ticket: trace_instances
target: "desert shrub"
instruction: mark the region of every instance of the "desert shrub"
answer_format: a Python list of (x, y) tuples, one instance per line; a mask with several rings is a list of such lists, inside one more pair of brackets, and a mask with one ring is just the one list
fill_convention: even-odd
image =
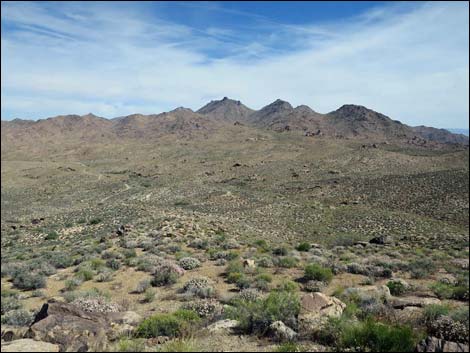
[(181, 321), (176, 317), (172, 314), (157, 314), (142, 321), (136, 330), (136, 336), (138, 337), (149, 338), (161, 336), (166, 336), (173, 337), (177, 336), (180, 332), (181, 325)]
[(426, 306), (423, 313), (423, 318), (426, 324), (436, 320), (437, 319), (441, 316), (448, 315), (451, 308), (447, 305), (437, 304), (432, 304), (427, 306)]
[(189, 257), (184, 257), (179, 260), (179, 264), (182, 268), (186, 270), (191, 270), (201, 266), (201, 264), (199, 260), (195, 258)]
[(23, 309), (19, 309), (15, 310), (9, 311), (4, 315), (2, 315), (1, 319), (1, 323), (5, 325), (20, 326), (28, 326), (33, 322), (34, 318), (34, 314), (30, 312)]
[(468, 301), (469, 297), (469, 290), (468, 286), (456, 285), (449, 284), (441, 282), (436, 282), (430, 286), (430, 287), (437, 296), (441, 299), (454, 299), (459, 300)]
[(436, 267), (434, 263), (431, 259), (427, 258), (420, 258), (409, 263), (407, 267), (412, 277), (418, 279), (427, 277), (435, 271)]
[(182, 309), (194, 311), (199, 317), (204, 318), (213, 317), (221, 314), (223, 310), (222, 306), (217, 300), (211, 299), (205, 299), (203, 300), (193, 301), (186, 303), (182, 306)]
[(102, 222), (102, 219), (100, 218), (93, 218), (87, 223), (90, 225), (94, 225), (98, 224)]
[(98, 270), (105, 266), (105, 261), (101, 259), (97, 258), (94, 258), (90, 260), (90, 266), (92, 270)]
[(303, 290), (307, 292), (321, 292), (322, 290), (325, 286), (325, 282), (313, 280), (308, 280), (303, 286)]
[(248, 288), (251, 286), (251, 280), (246, 276), (242, 274), (237, 280), (236, 279), (235, 285), (241, 290)]
[(237, 299), (247, 301), (255, 301), (259, 299), (260, 299), (261, 295), (259, 291), (257, 289), (247, 288), (249, 289), (245, 289), (241, 290), (236, 298)]
[(156, 291), (152, 288), (147, 288), (144, 293), (144, 296), (142, 300), (145, 303), (149, 303), (153, 302), (156, 296)]
[(391, 294), (395, 296), (398, 296), (403, 294), (406, 292), (406, 288), (403, 282), (401, 281), (392, 281), (394, 280), (387, 282), (387, 286), (389, 289)]
[(270, 248), (268, 243), (263, 239), (259, 239), (254, 242), (254, 244), (261, 252), (265, 252), (269, 251)]
[(143, 293), (151, 286), (151, 282), (148, 280), (144, 280), (140, 281), (135, 290), (135, 293)]
[(111, 280), (113, 276), (113, 272), (109, 270), (102, 270), (96, 277), (96, 281), (99, 282), (107, 282), (111, 281)]
[(325, 268), (317, 264), (310, 264), (305, 267), (304, 276), (304, 278), (308, 280), (312, 280), (321, 281), (327, 283), (331, 282), (333, 275), (331, 269), (327, 268)]
[(240, 248), (240, 244), (234, 239), (228, 239), (222, 244), (222, 248), (227, 250), (228, 249), (236, 249)]
[(244, 272), (244, 268), (243, 264), (239, 261), (230, 261), (225, 270), (226, 275), (230, 275), (230, 273), (242, 273)]
[(188, 330), (191, 324), (196, 323), (200, 320), (199, 316), (195, 312), (187, 310), (181, 310), (181, 309), (171, 314), (158, 314), (143, 320), (137, 328), (136, 331), (136, 337), (149, 338), (161, 336), (176, 337), (181, 335)]
[(16, 288), (24, 290), (32, 290), (46, 287), (46, 277), (41, 274), (36, 272), (32, 272), (26, 269), (14, 273), (13, 284)]
[(272, 281), (272, 276), (268, 274), (265, 273), (257, 275), (253, 284), (253, 287), (257, 288), (257, 289), (265, 291), (269, 290), (269, 285)]
[(299, 288), (298, 284), (290, 280), (283, 280), (277, 285), (276, 290), (279, 291), (297, 291)]
[(201, 349), (196, 343), (193, 339), (183, 339), (179, 338), (171, 341), (167, 342), (161, 346), (158, 350), (158, 352), (199, 352), (202, 350)]
[(428, 333), (432, 336), (449, 341), (453, 341), (457, 342), (468, 343), (469, 329), (467, 323), (463, 323), (455, 320), (448, 316), (441, 316), (434, 321), (429, 322), (427, 326)]
[(306, 242), (303, 242), (299, 244), (296, 248), (296, 250), (303, 252), (306, 252), (310, 250), (311, 246), (310, 244)]
[(119, 260), (113, 258), (106, 261), (106, 266), (114, 270), (118, 270), (121, 266), (121, 264)]
[(45, 238), (45, 240), (54, 240), (58, 239), (59, 235), (56, 231), (52, 231), (48, 232)]
[(2, 291), (1, 306), (1, 315), (3, 315), (7, 313), (8, 312), (19, 309), (23, 306), (21, 304), (19, 301), (16, 296), (12, 296), (4, 297)]
[(259, 267), (268, 268), (273, 267), (273, 260), (268, 256), (263, 256), (257, 260), (257, 264)]
[(196, 277), (187, 281), (183, 287), (184, 292), (192, 296), (196, 296), (202, 298), (209, 298), (214, 296), (215, 292), (214, 288), (213, 288), (209, 279), (205, 277)]
[(273, 250), (273, 254), (279, 256), (287, 256), (289, 251), (288, 250), (286, 247), (278, 247)]
[(72, 256), (69, 255), (71, 254), (67, 254), (62, 252), (54, 252), (49, 254), (48, 258), (48, 262), (53, 266), (58, 269), (61, 268), (67, 268), (73, 265), (73, 261)]
[(152, 286), (163, 286), (173, 284), (177, 282), (179, 276), (175, 272), (169, 271), (160, 271), (155, 273), (151, 281)]
[(90, 269), (86, 267), (79, 268), (75, 275), (78, 278), (83, 281), (87, 281), (92, 280), (94, 276), (94, 272)]
[(76, 289), (83, 281), (79, 278), (78, 277), (74, 277), (70, 279), (69, 279), (64, 282), (64, 289), (67, 291), (72, 291)]
[(300, 309), (300, 303), (296, 294), (291, 292), (271, 292), (267, 298), (254, 301), (249, 301), (237, 299), (233, 300), (232, 305), (226, 309), (226, 316), (231, 319), (234, 319), (240, 322), (239, 328), (248, 333), (254, 333), (265, 334), (270, 325), (276, 321), (282, 321), (289, 326), (295, 328), (297, 324), (297, 319)]
[(206, 249), (209, 247), (209, 243), (207, 239), (194, 239), (189, 245), (189, 247), (205, 250)]
[(456, 321), (460, 322), (464, 324), (468, 327), (469, 325), (469, 308), (468, 306), (464, 306), (453, 310), (450, 314), (451, 318)]
[(293, 257), (284, 256), (286, 257), (282, 257), (278, 258), (276, 262), (277, 266), (284, 268), (291, 268), (295, 267), (298, 263), (298, 259), (297, 259)]
[(123, 338), (118, 342), (117, 347), (117, 351), (120, 352), (144, 352), (145, 350), (145, 340), (141, 339), (135, 339)]
[(412, 328), (408, 326), (393, 326), (370, 320), (356, 324), (346, 325), (342, 327), (339, 339), (339, 347), (341, 351), (353, 348), (360, 351), (385, 352), (409, 352), (414, 350), (417, 342), (417, 338), (414, 334)]

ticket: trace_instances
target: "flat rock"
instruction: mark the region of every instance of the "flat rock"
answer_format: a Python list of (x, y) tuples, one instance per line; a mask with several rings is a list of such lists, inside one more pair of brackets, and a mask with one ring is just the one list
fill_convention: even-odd
[(212, 324), (207, 327), (207, 330), (212, 333), (222, 333), (224, 332), (229, 333), (239, 325), (239, 321), (226, 319), (225, 320), (221, 320), (216, 322)]
[(59, 345), (41, 341), (37, 341), (32, 339), (21, 339), (8, 342), (2, 342), (1, 347), (1, 352), (59, 352)]
[(390, 304), (396, 309), (402, 309), (406, 307), (420, 307), (420, 308), (424, 307), (428, 305), (436, 304), (440, 304), (441, 302), (440, 300), (436, 298), (426, 297), (418, 297), (411, 296), (407, 297), (397, 297), (390, 300)]

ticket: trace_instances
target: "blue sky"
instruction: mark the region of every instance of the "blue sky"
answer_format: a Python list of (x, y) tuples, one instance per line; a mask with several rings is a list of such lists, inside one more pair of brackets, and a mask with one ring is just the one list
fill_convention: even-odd
[(35, 119), (64, 114), (84, 114), (90, 112), (109, 118), (134, 113), (157, 113), (181, 106), (197, 109), (209, 101), (227, 96), (241, 101), (255, 110), (281, 97), (294, 105), (307, 104), (318, 112), (326, 113), (348, 103), (361, 104), (411, 125), (468, 128), (469, 104), (469, 29), (468, 2), (456, 2), (222, 2), (1, 2), (1, 119), (25, 118)]

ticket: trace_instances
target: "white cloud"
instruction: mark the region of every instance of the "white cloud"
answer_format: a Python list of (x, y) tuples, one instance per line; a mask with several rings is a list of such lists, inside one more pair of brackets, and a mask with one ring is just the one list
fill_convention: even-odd
[(254, 108), (259, 108), (280, 97), (295, 105), (306, 104), (321, 112), (328, 112), (346, 103), (361, 104), (412, 125), (422, 124), (443, 127), (468, 127), (469, 70), (468, 65), (468, 3), (427, 3), (405, 10), (388, 6), (346, 21), (305, 26), (273, 25), (268, 32), (269, 22), (259, 23), (264, 30), (251, 38), (244, 30), (235, 28), (219, 28), (208, 23), (206, 30), (199, 30), (164, 19), (152, 17), (149, 13), (126, 4), (121, 6), (102, 4), (91, 6), (20, 3), (2, 3), (2, 22), (14, 23), (20, 30), (2, 32), (2, 118), (26, 117), (37, 118), (66, 113), (82, 113), (92, 112), (109, 117), (137, 112), (156, 113), (182, 105), (197, 109), (209, 100), (228, 96), (237, 99)]

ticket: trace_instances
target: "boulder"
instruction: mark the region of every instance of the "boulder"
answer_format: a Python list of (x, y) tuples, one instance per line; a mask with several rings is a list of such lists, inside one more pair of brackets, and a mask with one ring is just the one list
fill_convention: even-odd
[(423, 340), (416, 346), (415, 351), (418, 352), (469, 352), (469, 346), (466, 344), (448, 341), (443, 340), (435, 337), (428, 337)]
[(43, 305), (43, 306), (26, 334), (26, 337), (59, 345), (61, 351), (104, 351), (107, 347), (109, 341), (116, 339), (123, 335), (132, 333), (133, 329), (140, 321), (140, 316), (132, 312), (113, 312), (109, 313), (93, 312), (87, 312), (76, 306), (65, 303), (50, 302)]
[(2, 323), (1, 328), (1, 340), (6, 342), (16, 340), (23, 338), (26, 333), (28, 329), (27, 327), (23, 327), (4, 325)]
[(245, 259), (243, 262), (243, 266), (246, 268), (255, 268), (256, 266), (255, 260), (249, 259)]
[(279, 342), (287, 341), (291, 341), (295, 339), (297, 335), (297, 333), (289, 327), (285, 325), (282, 321), (274, 321), (269, 327), (269, 333), (271, 337), (275, 340)]
[(1, 342), (1, 351), (4, 352), (59, 352), (59, 345), (53, 344), (46, 342), (38, 341), (30, 339), (21, 339), (8, 342)]
[(309, 336), (321, 329), (323, 325), (327, 322), (328, 318), (341, 316), (346, 306), (342, 301), (334, 297), (330, 297), (322, 293), (317, 292), (305, 294), (301, 297), (301, 308), (299, 316), (299, 332), (303, 336)]
[(393, 299), (389, 301), (393, 308), (398, 309), (403, 309), (406, 307), (418, 307), (422, 308), (428, 305), (439, 304), (442, 302), (437, 298), (427, 297), (423, 297), (407, 296), (409, 297), (405, 297), (393, 298)]
[(385, 285), (376, 285), (378, 286), (370, 285), (359, 287), (351, 287), (346, 289), (344, 293), (347, 296), (354, 294), (359, 296), (363, 298), (367, 297), (371, 297), (376, 299), (380, 301), (385, 301), (385, 302), (389, 301), (392, 297), (389, 288)]
[(235, 320), (232, 320), (226, 319), (224, 320), (220, 320), (212, 324), (207, 327), (207, 330), (212, 333), (231, 333), (231, 331), (235, 329), (239, 324), (239, 322)]

